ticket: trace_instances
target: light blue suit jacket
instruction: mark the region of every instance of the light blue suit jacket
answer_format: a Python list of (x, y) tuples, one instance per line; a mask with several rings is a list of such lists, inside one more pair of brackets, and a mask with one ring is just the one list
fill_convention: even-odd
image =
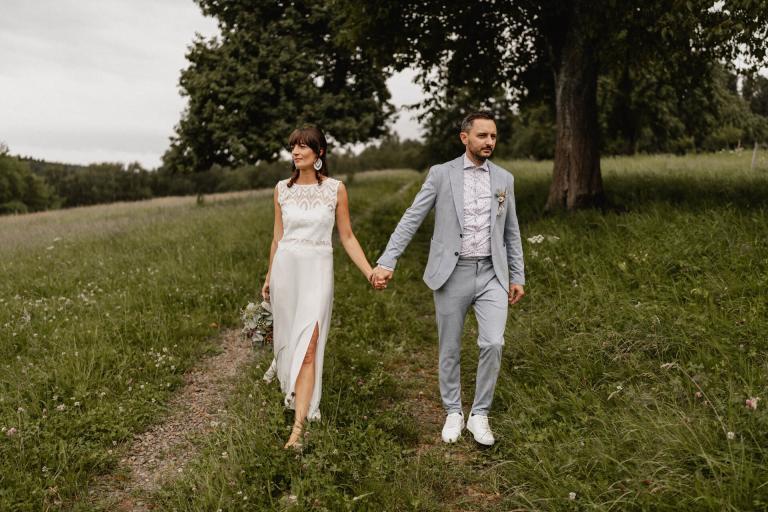
[[(425, 181), (410, 207), (406, 210), (390, 238), (385, 250), (376, 263), (394, 269), (397, 261), (430, 211), (435, 208), (435, 220), (428, 261), (423, 278), (430, 289), (437, 290), (447, 281), (456, 266), (461, 249), (464, 215), (463, 188), (463, 155), (457, 159), (431, 167)], [(508, 171), (488, 161), (490, 170), (491, 210), (491, 256), (496, 275), (504, 288), (509, 291), (509, 283), (524, 285), (524, 266), (521, 239), (514, 201), (514, 178)], [(504, 196), (503, 204), (498, 201), (498, 196)]]

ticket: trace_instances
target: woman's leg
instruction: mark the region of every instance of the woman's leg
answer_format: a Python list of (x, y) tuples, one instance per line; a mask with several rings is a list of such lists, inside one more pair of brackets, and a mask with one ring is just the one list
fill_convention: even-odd
[(292, 446), (300, 441), (303, 432), (304, 422), (307, 416), (314, 389), (315, 377), (315, 357), (317, 342), (319, 335), (318, 323), (316, 324), (312, 337), (309, 344), (298, 375), (295, 386), (295, 416), (294, 423), (291, 435), (285, 446), (286, 448)]

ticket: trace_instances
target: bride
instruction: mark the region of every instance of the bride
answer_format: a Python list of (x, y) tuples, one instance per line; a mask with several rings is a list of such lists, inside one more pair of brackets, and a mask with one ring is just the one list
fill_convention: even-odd
[(326, 139), (318, 127), (309, 126), (293, 130), (288, 140), (295, 170), (290, 178), (277, 183), (274, 194), (275, 217), (268, 272), (262, 290), (262, 295), (272, 306), (274, 333), (274, 367), (285, 397), (285, 405), (295, 410), (294, 425), (285, 447), (300, 448), (305, 419), (319, 419), (323, 360), (333, 303), (333, 259), (331, 236), (335, 220), (341, 243), (351, 259), (370, 282), (373, 270), (351, 228), (347, 193), (343, 183), (328, 176)]

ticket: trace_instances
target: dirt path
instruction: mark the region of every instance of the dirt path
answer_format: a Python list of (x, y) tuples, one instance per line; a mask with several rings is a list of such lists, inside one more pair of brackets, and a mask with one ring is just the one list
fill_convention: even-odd
[[(421, 427), (418, 446), (412, 457), (423, 457), (436, 453), (448, 463), (463, 468), (469, 467), (482, 468), (487, 460), (487, 452), (476, 444), (468, 431), (463, 432), (462, 437), (457, 443), (447, 444), (442, 441), (441, 434), (445, 414), (441, 401), (439, 387), (437, 342), (432, 346), (420, 346), (418, 350), (408, 353), (397, 365), (397, 372), (402, 378), (401, 382), (407, 382), (406, 402), (409, 410)], [(484, 510), (499, 504), (502, 496), (484, 482), (482, 477), (467, 479), (457, 474), (454, 484), (457, 493), (441, 505), (448, 511)], [(474, 378), (474, 372), (470, 375), (462, 375), (464, 383)], [(474, 338), (477, 334), (474, 327), (469, 327), (468, 334)], [(468, 413), (465, 402), (465, 414)]]
[(128, 512), (148, 511), (154, 509), (148, 499), (153, 491), (185, 470), (186, 465), (196, 454), (196, 449), (192, 441), (192, 437), (210, 432), (227, 421), (225, 406), (235, 379), (246, 364), (253, 359), (254, 351), (250, 342), (242, 339), (238, 330), (230, 330), (222, 333), (220, 337), (221, 353), (205, 359), (185, 376), (186, 385), (169, 401), (169, 412), (166, 418), (143, 433), (136, 435), (121, 460), (115, 472), (99, 479), (90, 491), (92, 504), (102, 506), (109, 510)]

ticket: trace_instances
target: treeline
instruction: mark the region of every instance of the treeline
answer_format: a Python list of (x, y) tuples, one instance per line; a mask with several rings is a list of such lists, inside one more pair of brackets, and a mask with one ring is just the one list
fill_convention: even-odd
[[(604, 155), (629, 155), (633, 154), (711, 152), (768, 143), (768, 78), (758, 74), (739, 74), (719, 64), (715, 64), (691, 80), (690, 87), (682, 94), (668, 85), (664, 69), (625, 69), (599, 77), (598, 84), (599, 151)], [(556, 133), (554, 92), (549, 82), (541, 79), (539, 87), (530, 90), (518, 103), (518, 109), (497, 112), (500, 138), (496, 155), (509, 158), (553, 159)], [(424, 141), (428, 158), (434, 162), (446, 154), (447, 140), (454, 151), (461, 151), (461, 145), (455, 137), (457, 113), (446, 111), (433, 116), (428, 123)]]
[(0, 151), (0, 214), (11, 213), (25, 213), (29, 211), (38, 211), (58, 207), (62, 202), (51, 186), (42, 178), (34, 174), (27, 163), (17, 158), (7, 155), (7, 147), (1, 146)]
[[(232, 168), (214, 165), (206, 171), (191, 173), (172, 172), (165, 168), (147, 170), (139, 164), (101, 163), (84, 166), (48, 162), (37, 159), (13, 156), (4, 148), (0, 153), (0, 214), (23, 213), (66, 207), (72, 207), (123, 201), (135, 201), (165, 196), (204, 194), (271, 187), (279, 180), (290, 176), (291, 166), (289, 161), (266, 162)], [(329, 155), (328, 164), (333, 174), (353, 174), (358, 171), (375, 169), (425, 167), (423, 144), (411, 140), (401, 141), (396, 137), (387, 137), (382, 141), (365, 149), (357, 156), (351, 152), (337, 152)]]

